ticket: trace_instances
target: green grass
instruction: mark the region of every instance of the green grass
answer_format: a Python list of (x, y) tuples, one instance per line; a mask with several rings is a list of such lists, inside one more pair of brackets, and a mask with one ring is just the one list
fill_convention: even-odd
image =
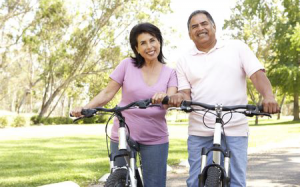
[(96, 181), (105, 173), (109, 171), (109, 164), (104, 137), (87, 136), (83, 137), (72, 137), (50, 138), (45, 138), (27, 139), (7, 141), (0, 141), (0, 186), (11, 187), (18, 187), (22, 186), (30, 187), (65, 181), (73, 181), (77, 183), (81, 186), (85, 186)]
[(170, 145), (169, 149), (168, 160), (168, 164), (171, 165), (177, 164), (180, 163), (181, 160), (183, 160), (187, 159), (188, 156), (187, 151), (187, 145), (186, 140), (178, 139), (170, 139), (169, 145)]
[[(75, 136), (56, 137), (46, 138), (23, 138), (15, 139), (13, 137), (3, 140), (0, 139), (0, 186), (11, 187), (34, 187), (47, 184), (65, 181), (73, 181), (83, 187), (96, 183), (101, 176), (109, 171), (109, 161), (107, 155), (106, 145), (104, 136), (88, 135), (77, 135)], [(249, 147), (253, 147), (265, 145), (269, 143), (275, 143), (283, 141), (288, 138), (299, 137), (300, 133), (300, 122), (291, 122), (284, 120), (279, 121), (267, 120), (260, 120), (262, 125), (256, 126), (250, 125), (250, 132)], [(185, 139), (170, 139), (169, 157), (168, 164), (171, 165), (177, 164), (182, 160), (187, 158), (187, 147)]]

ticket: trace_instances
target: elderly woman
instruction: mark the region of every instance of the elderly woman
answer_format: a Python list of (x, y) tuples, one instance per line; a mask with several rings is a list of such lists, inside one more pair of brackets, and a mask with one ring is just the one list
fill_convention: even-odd
[[(177, 91), (177, 78), (174, 70), (165, 65), (163, 51), (162, 53), (163, 39), (160, 30), (152, 24), (148, 23), (142, 23), (133, 27), (130, 33), (130, 41), (131, 47), (134, 53), (134, 57), (123, 59), (110, 76), (110, 81), (105, 89), (101, 92), (85, 106), (74, 109), (71, 113), (75, 116), (80, 116), (81, 108), (90, 108), (102, 106), (109, 102), (122, 86), (122, 98), (118, 106), (124, 106), (132, 102), (143, 99), (152, 98), (153, 103), (160, 103), (166, 95), (174, 95)], [(166, 186), (166, 178), (168, 150), (169, 145), (168, 141), (168, 131), (165, 117), (166, 111), (164, 107), (152, 107), (145, 110), (134, 109), (125, 111), (122, 113), (130, 130), (131, 138), (140, 143), (140, 151), (143, 169), (143, 179), (145, 187), (162, 187)], [(116, 118), (112, 127), (111, 142), (111, 149), (114, 154), (118, 149), (118, 129), (119, 123)], [(124, 159), (116, 161), (124, 163)]]

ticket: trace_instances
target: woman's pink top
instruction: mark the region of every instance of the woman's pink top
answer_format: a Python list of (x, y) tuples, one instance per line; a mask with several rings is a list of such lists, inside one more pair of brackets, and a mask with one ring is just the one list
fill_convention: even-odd
[[(149, 86), (144, 82), (141, 69), (135, 67), (133, 63), (133, 59), (127, 58), (120, 63), (112, 73), (110, 76), (110, 78), (119, 83), (122, 87), (122, 99), (118, 106), (124, 106), (132, 102), (140, 100), (152, 98), (153, 95), (158, 92), (167, 92), (168, 87), (177, 87), (177, 79), (176, 74), (174, 70), (164, 65), (161, 71), (160, 76), (157, 82), (153, 85)], [(145, 109), (132, 109), (121, 112), (125, 119), (126, 123), (129, 127), (130, 131), (130, 137), (134, 140), (142, 144), (149, 145), (160, 144), (168, 142), (168, 131), (165, 117), (166, 111), (163, 107), (152, 107)], [(114, 124), (112, 130), (111, 138), (116, 141), (118, 140), (118, 132), (119, 122), (115, 117)]]

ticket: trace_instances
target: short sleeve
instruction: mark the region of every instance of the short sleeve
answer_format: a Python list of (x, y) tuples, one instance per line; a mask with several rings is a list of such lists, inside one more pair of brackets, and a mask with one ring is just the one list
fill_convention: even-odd
[(238, 48), (240, 53), (239, 52), (243, 68), (247, 76), (247, 77), (251, 77), (252, 74), (259, 70), (264, 70), (264, 68), (263, 66), (255, 55), (253, 51), (244, 43), (240, 41), (239, 45), (240, 47)]
[(171, 69), (170, 79), (169, 80), (168, 84), (168, 88), (171, 87), (178, 87), (178, 83), (176, 73), (177, 72), (173, 69)]
[(121, 85), (123, 85), (123, 83), (126, 72), (127, 67), (130, 60), (131, 59), (124, 59), (124, 60), (119, 63), (119, 64), (112, 73), (111, 72), (110, 78), (117, 82)]
[(187, 71), (185, 71), (183, 66), (184, 62), (182, 58), (184, 57), (180, 58), (177, 62), (176, 67), (176, 71), (178, 82), (178, 90), (192, 89), (191, 88), (191, 86), (187, 78), (185, 72)]

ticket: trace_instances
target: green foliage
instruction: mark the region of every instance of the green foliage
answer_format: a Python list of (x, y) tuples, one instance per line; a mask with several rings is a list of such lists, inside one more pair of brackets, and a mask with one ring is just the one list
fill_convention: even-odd
[(293, 34), (289, 36), (290, 38), (291, 43), (293, 51), (294, 50), (300, 52), (300, 23), (298, 22), (294, 28)]
[(25, 117), (20, 116), (16, 116), (18, 117), (15, 117), (13, 123), (12, 122), (11, 127), (22, 127), (26, 126), (26, 121)]
[(0, 117), (0, 128), (3, 128), (8, 126), (8, 121), (6, 117), (5, 116), (1, 116), (3, 117)]
[[(42, 100), (40, 112), (40, 118), (48, 112), (51, 107), (55, 106), (54, 101), (61, 98), (66, 94), (74, 100), (86, 100), (86, 91), (79, 91), (83, 93), (71, 93), (80, 89), (76, 88), (78, 85), (88, 89), (89, 95), (94, 95), (100, 91), (107, 84), (108, 74), (123, 58), (128, 55), (128, 41), (124, 41), (128, 34), (131, 26), (141, 21), (147, 21), (155, 23), (159, 21), (159, 14), (170, 12), (170, 0), (153, 0), (145, 2), (137, 0), (128, 1), (128, 0), (103, 1), (99, 0), (86, 2), (84, 7), (80, 5), (76, 13), (69, 11), (63, 0), (42, 0), (39, 3), (34, 20), (29, 26), (23, 36), (23, 41), (25, 45), (36, 58), (39, 65), (39, 74), (36, 78), (40, 78), (42, 81), (43, 92), (40, 98)], [(95, 84), (88, 82), (92, 79), (102, 84)], [(100, 86), (95, 89), (95, 85)]]
[(94, 116), (90, 118), (85, 118), (81, 120), (78, 121), (79, 124), (93, 124), (106, 123), (109, 117), (109, 115), (97, 115), (95, 116)]
[[(241, 0), (237, 2), (236, 7), (232, 9), (233, 12), (230, 19), (225, 21), (224, 28), (228, 28), (232, 30), (231, 35), (233, 38), (242, 39), (255, 51), (256, 55), (259, 59), (267, 68), (267, 74), (272, 84), (279, 94), (277, 95), (282, 95), (287, 94), (294, 97), (294, 107), (297, 111), (299, 107), (298, 101), (299, 100), (300, 80), (300, 33), (299, 29), (300, 11), (300, 4), (299, 0)], [(258, 98), (256, 96), (251, 98)]]
[[(45, 118), (47, 117), (32, 116), (30, 120), (31, 120), (32, 124), (36, 125), (40, 124), (49, 125), (69, 124), (74, 124), (72, 119), (68, 117), (51, 117)], [(108, 115), (96, 115), (96, 116), (89, 118), (85, 118), (76, 122), (79, 124), (94, 124), (105, 123), (108, 119)]]
[(34, 125), (41, 124), (47, 125), (68, 124), (73, 124), (73, 120), (68, 117), (51, 117), (45, 118), (47, 117), (32, 116), (30, 120), (31, 120), (31, 121)]

